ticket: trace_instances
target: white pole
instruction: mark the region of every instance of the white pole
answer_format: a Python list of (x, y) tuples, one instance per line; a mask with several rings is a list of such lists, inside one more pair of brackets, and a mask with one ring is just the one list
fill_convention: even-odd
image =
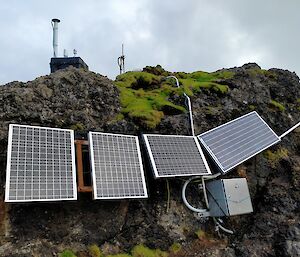
[[(192, 108), (190, 98), (185, 92), (184, 95), (186, 97), (187, 101), (188, 108), (189, 114), (190, 124), (192, 135), (193, 136), (195, 136), (194, 128), (193, 119), (192, 112)], [(180, 87), (179, 82), (177, 78), (178, 77), (171, 75), (173, 76), (168, 76), (165, 78), (174, 78), (176, 81), (176, 86), (179, 88)]]
[(300, 122), (298, 123), (288, 130), (278, 137), (281, 139), (282, 138), (294, 130), (298, 127), (300, 126)]
[(52, 19), (53, 35), (53, 56), (55, 59), (58, 55), (58, 23), (61, 21), (58, 19)]

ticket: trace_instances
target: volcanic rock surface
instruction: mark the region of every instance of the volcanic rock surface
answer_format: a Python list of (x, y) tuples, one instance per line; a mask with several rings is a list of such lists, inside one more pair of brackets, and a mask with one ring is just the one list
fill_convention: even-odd
[[(165, 114), (160, 123), (154, 128), (146, 128), (126, 115), (117, 118), (122, 111), (119, 88), (108, 78), (98, 74), (73, 68), (68, 68), (29, 82), (12, 82), (0, 87), (0, 256), (55, 256), (65, 249), (71, 249), (75, 252), (84, 252), (88, 245), (95, 244), (113, 253), (130, 251), (135, 245), (143, 244), (151, 248), (159, 248), (166, 251), (175, 243), (180, 243), (181, 249), (176, 253), (172, 252), (169, 256), (300, 256), (300, 131), (296, 130), (287, 136), (277, 145), (249, 160), (230, 173), (228, 177), (246, 177), (248, 181), (254, 209), (253, 213), (228, 219), (225, 224), (236, 232), (232, 235), (218, 234), (214, 229), (214, 223), (209, 219), (200, 219), (185, 207), (180, 197), (183, 179), (170, 179), (170, 200), (167, 196), (167, 185), (165, 180), (155, 180), (144, 152), (143, 156), (149, 196), (149, 200), (111, 201), (93, 201), (90, 194), (79, 194), (79, 201), (57, 203), (3, 204), (5, 177), (8, 124), (13, 123), (75, 129), (77, 138), (84, 136), (87, 131), (96, 131), (113, 132), (138, 135), (144, 131), (166, 134), (190, 134), (187, 114)], [(218, 80), (219, 84), (228, 86), (228, 92), (223, 94), (210, 90), (201, 90), (191, 96), (196, 135), (240, 116), (253, 110), (257, 111), (274, 130), (279, 135), (300, 121), (300, 85), (298, 76), (294, 73), (279, 69), (262, 70), (258, 65), (253, 63), (242, 66), (223, 70), (232, 72), (232, 77)], [(164, 73), (173, 74), (157, 67), (148, 67), (146, 71), (158, 75)], [(197, 205), (198, 194), (196, 186), (189, 193)], [(175, 97), (172, 101), (178, 102)]]

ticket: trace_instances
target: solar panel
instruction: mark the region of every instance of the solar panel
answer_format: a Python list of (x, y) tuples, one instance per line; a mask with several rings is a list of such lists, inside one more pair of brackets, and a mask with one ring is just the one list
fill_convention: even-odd
[(89, 138), (90, 152), (92, 167), (94, 199), (147, 198), (147, 192), (138, 138), (135, 136), (115, 134), (94, 132), (89, 132)]
[(149, 155), (153, 170), (156, 178), (163, 177), (189, 176), (192, 175), (206, 175), (211, 174), (210, 170), (196, 137), (190, 136), (167, 135), (145, 134), (144, 137), (145, 144)]
[(276, 143), (280, 141), (280, 139), (275, 133), (258, 114), (254, 111), (229, 122), (202, 134), (198, 136), (198, 138), (224, 174), (243, 162)]
[(5, 193), (5, 201), (10, 202), (54, 201), (63, 200), (77, 200), (76, 181), (76, 173), (74, 149), (74, 139), (72, 130), (10, 124), (9, 128), (8, 148), (7, 157), (7, 173)]

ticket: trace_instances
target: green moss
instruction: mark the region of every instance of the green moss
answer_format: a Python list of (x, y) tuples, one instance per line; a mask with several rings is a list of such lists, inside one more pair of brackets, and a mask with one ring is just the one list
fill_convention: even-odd
[(135, 257), (166, 257), (168, 256), (167, 252), (162, 251), (159, 249), (151, 249), (143, 245), (136, 245), (132, 250), (132, 256)]
[(120, 121), (124, 119), (124, 115), (122, 113), (118, 113), (115, 118), (114, 121)]
[(228, 92), (229, 90), (228, 86), (227, 85), (223, 85), (215, 83), (213, 83), (212, 90), (218, 93), (224, 94)]
[(270, 102), (270, 106), (280, 111), (284, 111), (285, 110), (285, 106), (278, 102), (274, 100), (271, 100)]
[(81, 123), (75, 123), (77, 124), (74, 124), (69, 128), (76, 131), (83, 131), (85, 128), (83, 124)]
[(227, 71), (222, 71), (210, 73), (206, 72), (198, 71), (187, 75), (184, 79), (180, 79), (180, 81), (183, 86), (185, 91), (188, 95), (192, 95), (194, 91), (195, 92), (199, 92), (202, 89), (212, 90), (213, 91), (220, 94), (226, 94), (229, 90), (228, 86), (220, 84), (217, 82), (221, 79), (225, 79), (230, 78), (232, 77), (234, 73)]
[(248, 108), (249, 106), (249, 110), (253, 111), (254, 109), (255, 111), (256, 107), (255, 105), (249, 105)]
[(103, 257), (103, 255), (99, 247), (95, 244), (94, 244), (88, 247), (88, 249), (89, 253), (91, 257)]
[(203, 240), (208, 240), (212, 239), (212, 235), (211, 235), (200, 229), (196, 231), (195, 232), (195, 233), (198, 239)]
[(173, 244), (172, 244), (170, 248), (170, 252), (175, 253), (175, 254), (179, 252), (181, 249), (182, 248), (180, 244), (179, 243), (175, 243)]
[(254, 76), (261, 75), (265, 76), (271, 79), (276, 79), (277, 77), (276, 73), (275, 72), (263, 69), (255, 68), (251, 68), (253, 69), (248, 69), (248, 74), (249, 72), (250, 76)]
[(299, 97), (296, 101), (297, 105), (297, 110), (299, 110), (300, 112), (300, 99)]
[(200, 230), (195, 231), (196, 236), (200, 239), (203, 239), (201, 238), (205, 237), (205, 232), (203, 230), (199, 229)]
[(132, 255), (122, 253), (122, 254), (108, 255), (105, 257), (132, 257)]
[(190, 74), (189, 77), (198, 81), (201, 82), (216, 81), (222, 79), (227, 79), (233, 77), (234, 73), (229, 71), (219, 71), (210, 73), (208, 72), (198, 71)]
[(267, 70), (262, 70), (263, 74), (267, 77), (271, 79), (276, 79), (277, 78), (277, 74), (275, 72)]
[(176, 72), (175, 75), (178, 79), (186, 79), (188, 77), (188, 73), (182, 72)]
[(203, 89), (212, 91), (222, 95), (227, 93), (229, 89), (227, 85), (218, 84), (219, 79), (224, 79), (232, 77), (234, 73), (227, 71), (220, 71), (211, 73), (199, 71), (198, 72), (188, 73), (180, 72), (174, 74), (179, 77), (180, 84), (183, 85), (179, 88), (175, 87), (173, 79), (162, 80), (164, 77), (145, 72), (128, 72), (117, 77), (115, 83), (118, 87), (120, 91), (120, 97), (122, 108), (121, 113), (125, 116), (130, 118), (136, 122), (148, 128), (154, 128), (158, 125), (165, 114), (178, 114), (186, 111), (185, 107), (174, 104), (170, 100), (171, 95), (181, 95), (185, 93), (190, 96)]
[(117, 76), (115, 84), (121, 87), (136, 88), (141, 87), (139, 88), (144, 88), (150, 85), (154, 82), (159, 82), (157, 81), (161, 78), (158, 76), (145, 72), (128, 72), (121, 75)]
[[(162, 84), (160, 88), (156, 88), (151, 86), (146, 86), (147, 82), (149, 84), (159, 81), (158, 76), (144, 72), (131, 72), (134, 74), (128, 73), (118, 76), (116, 83), (119, 88), (122, 108), (122, 114), (149, 128), (155, 128), (159, 124), (165, 113), (172, 113), (176, 114), (185, 112), (185, 108), (181, 106), (172, 103), (167, 99), (173, 94), (180, 94), (180, 89), (178, 89), (166, 84)], [(136, 85), (142, 86), (139, 89)]]
[(274, 152), (273, 152), (270, 150), (268, 150), (264, 152), (264, 156), (268, 161), (271, 167), (276, 168), (280, 161), (285, 158), (288, 157), (288, 153), (289, 153), (287, 149), (282, 147)]
[(59, 257), (76, 257), (76, 255), (70, 250), (65, 250), (61, 253), (59, 253)]
[(207, 115), (214, 116), (218, 115), (222, 107), (217, 106), (213, 107), (215, 106), (206, 106), (205, 108), (204, 106), (203, 112)]

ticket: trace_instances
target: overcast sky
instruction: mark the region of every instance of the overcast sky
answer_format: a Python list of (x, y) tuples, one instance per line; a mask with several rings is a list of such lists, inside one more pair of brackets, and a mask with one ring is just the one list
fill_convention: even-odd
[(0, 71), (0, 85), (14, 80), (27, 81), (49, 73), (49, 63), (53, 52), (52, 47), (52, 29), (50, 21), (53, 17), (61, 19), (59, 26), (59, 55), (63, 56), (63, 49), (67, 49), (70, 57), (75, 48), (91, 70), (114, 79), (118, 73), (117, 58), (121, 52), (121, 44), (125, 43), (126, 66), (127, 70), (139, 69), (147, 65), (161, 64), (165, 69), (172, 71), (194, 71), (198, 70), (213, 71), (225, 67), (234, 67), (250, 62), (257, 62), (261, 67), (266, 69), (274, 67), (288, 69), (300, 75), (300, 54), (299, 50), (300, 42), (300, 0), (213, 0), (84, 0), (45, 1), (35, 0), (11, 0), (1, 1), (0, 8), (0, 46), (1, 52)]

